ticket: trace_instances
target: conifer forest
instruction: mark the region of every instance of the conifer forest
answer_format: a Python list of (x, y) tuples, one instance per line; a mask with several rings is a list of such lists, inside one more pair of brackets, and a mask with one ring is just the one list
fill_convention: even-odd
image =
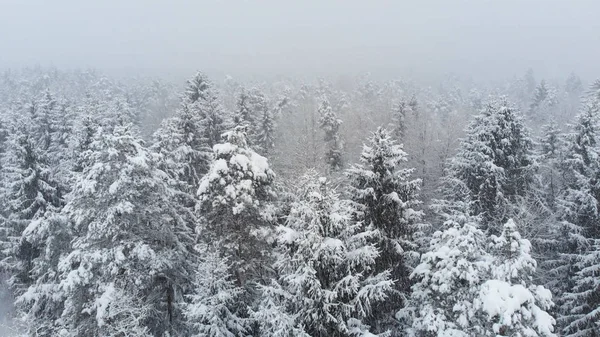
[[(228, 74), (227, 63), (189, 60), (180, 72), (153, 72), (137, 68), (121, 71), (91, 63), (64, 64), (43, 54), (33, 62), (0, 62), (0, 336), (13, 337), (492, 337), (600, 337), (600, 79), (600, 72), (585, 72), (521, 62), (501, 74), (477, 76), (464, 67), (430, 76), (418, 71), (428, 63), (412, 62), (412, 72), (380, 69), (375, 61), (337, 71), (285, 71), (275, 63), (273, 72), (239, 60)], [(1, 54), (21, 47), (26, 43), (0, 38)], [(210, 50), (215, 44), (188, 40)], [(259, 43), (244, 52), (258, 55)], [(242, 7), (265, 6), (248, 0)]]

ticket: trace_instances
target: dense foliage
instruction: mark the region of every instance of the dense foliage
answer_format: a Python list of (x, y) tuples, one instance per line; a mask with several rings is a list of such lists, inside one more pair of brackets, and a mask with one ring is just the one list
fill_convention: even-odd
[(581, 99), (585, 84), (573, 73), (562, 83), (536, 79), (532, 71), (501, 86), (446, 78), (436, 88), (409, 80), (378, 81), (369, 75), (311, 83), (282, 78), (271, 83), (238, 81), (230, 76), (221, 82), (199, 72), (182, 87), (160, 81), (137, 79), (124, 84), (94, 72), (36, 69), (6, 72), (0, 78), (0, 218), (0, 299), (10, 303), (15, 336), (163, 336), (283, 336), (568, 336), (591, 337), (600, 335), (600, 87), (597, 81)]

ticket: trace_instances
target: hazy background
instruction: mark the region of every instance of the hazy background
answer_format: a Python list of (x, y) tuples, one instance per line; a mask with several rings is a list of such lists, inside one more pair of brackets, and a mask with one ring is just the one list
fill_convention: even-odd
[(577, 72), (585, 79), (595, 78), (600, 71), (600, 19), (600, 2), (592, 0), (452, 1), (376, 1), (280, 0), (250, 1), (114, 0), (92, 1), (70, 0), (0, 0), (0, 68), (38, 65), (65, 68), (94, 67), (110, 72), (142, 72), (159, 75), (188, 75), (197, 69), (241, 75), (318, 74), (370, 71), (376, 74), (407, 74), (424, 77), (444, 73), (455, 72), (475, 78), (520, 75), (531, 66), (538, 75), (549, 77)]

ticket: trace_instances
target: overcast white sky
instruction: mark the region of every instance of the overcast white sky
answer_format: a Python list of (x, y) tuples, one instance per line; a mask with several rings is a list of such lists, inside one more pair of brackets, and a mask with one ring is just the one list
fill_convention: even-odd
[(110, 71), (125, 69), (153, 72), (191, 72), (198, 69), (236, 74), (278, 74), (360, 72), (364, 71), (398, 73), (409, 72), (414, 75), (455, 72), (476, 77), (521, 74), (530, 67), (543, 76), (567, 75), (572, 69), (585, 78), (600, 78), (600, 0), (437, 0), (386, 1), (370, 0), (257, 0), (253, 1), (113, 0), (0, 0), (0, 68), (39, 65), (54, 65), (60, 67), (94, 67)]

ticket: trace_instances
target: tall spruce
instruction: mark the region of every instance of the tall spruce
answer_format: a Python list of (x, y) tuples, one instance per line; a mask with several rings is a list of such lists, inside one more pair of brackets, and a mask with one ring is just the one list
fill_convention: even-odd
[[(278, 276), (271, 284), (264, 287), (262, 303), (254, 317), (259, 322), (262, 335), (290, 336), (375, 336), (365, 320), (372, 315), (377, 303), (386, 300), (393, 283), (389, 278), (389, 270), (374, 274), (375, 260), (379, 254), (375, 245), (369, 241), (378, 235), (377, 230), (352, 220), (352, 207), (347, 201), (341, 200), (325, 178), (308, 177), (309, 181), (301, 191), (301, 200), (293, 204), (286, 222), (280, 229), (280, 254), (275, 265)], [(268, 319), (273, 317), (279, 317), (273, 321)], [(380, 336), (389, 336), (388, 332)]]
[(481, 228), (493, 234), (499, 234), (504, 223), (518, 212), (516, 206), (525, 200), (532, 182), (535, 165), (532, 153), (533, 145), (529, 132), (520, 115), (505, 99), (491, 101), (481, 113), (477, 115), (466, 131), (466, 137), (462, 139), (457, 154), (450, 160), (444, 180), (448, 200), (459, 200), (470, 204), (470, 214), (482, 216)]
[(40, 252), (31, 260), (31, 269), (29, 273), (31, 279), (31, 283), (26, 290), (17, 297), (15, 303), (25, 322), (28, 335), (33, 336), (62, 336), (66, 331), (61, 323), (61, 316), (64, 310), (65, 292), (60, 285), (60, 272), (58, 266), (61, 258), (69, 254), (72, 248), (71, 243), (75, 236), (70, 225), (68, 217), (56, 210), (46, 212), (44, 217), (32, 221), (23, 232), (22, 239), (32, 244)]
[(9, 136), (7, 143), (7, 148), (3, 158), (2, 174), (4, 181), (2, 188), (2, 198), (6, 204), (4, 211), (6, 216), (3, 220), (1, 227), (2, 248), (1, 253), (3, 269), (11, 271), (12, 277), (10, 282), (16, 295), (20, 295), (34, 281), (31, 277), (31, 271), (33, 267), (33, 261), (40, 253), (39, 248), (22, 235), (24, 231), (33, 221), (43, 218), (47, 211), (60, 210), (63, 204), (63, 197), (61, 193), (60, 184), (54, 179), (46, 153), (39, 145), (30, 127), (25, 125), (28, 121), (19, 120)]
[(324, 132), (324, 140), (327, 144), (328, 148), (325, 157), (327, 163), (331, 171), (339, 171), (343, 165), (343, 144), (339, 130), (342, 123), (342, 120), (338, 118), (336, 113), (333, 110), (327, 98), (323, 98), (318, 108), (319, 118), (319, 126)]
[(167, 172), (180, 186), (181, 190), (191, 195), (195, 194), (202, 176), (207, 172), (210, 164), (212, 146), (220, 141), (220, 135), (224, 130), (224, 112), (212, 88), (212, 84), (204, 74), (198, 72), (192, 79), (188, 80), (188, 85), (182, 98), (181, 106), (174, 116), (164, 121), (161, 127), (155, 132), (153, 150), (162, 155), (161, 169)]
[(275, 147), (275, 116), (272, 110), (269, 106), (269, 101), (263, 92), (259, 88), (254, 88), (250, 91), (249, 98), (250, 104), (253, 114), (256, 119), (255, 123), (247, 131), (251, 144), (256, 146), (259, 151), (263, 154), (269, 153)]
[(557, 199), (559, 194), (562, 189), (561, 165), (564, 149), (564, 141), (561, 130), (556, 122), (552, 120), (549, 124), (542, 126), (542, 135), (539, 141), (540, 168), (541, 188), (542, 186), (545, 201), (551, 211), (555, 211), (557, 206)]
[(565, 189), (559, 200), (559, 211), (561, 215), (561, 228), (557, 233), (560, 251), (560, 256), (552, 271), (556, 278), (553, 289), (558, 295), (559, 312), (563, 315), (559, 321), (566, 336), (593, 336), (598, 333), (598, 327), (593, 322), (599, 309), (596, 295), (598, 291), (597, 284), (588, 281), (590, 277), (597, 276), (597, 262), (594, 266), (594, 260), (597, 255), (597, 242), (600, 238), (600, 215), (599, 211), (600, 199), (600, 188), (597, 182), (600, 176), (600, 148), (598, 143), (600, 127), (598, 116), (598, 106), (590, 101), (577, 118), (573, 132), (567, 136), (568, 149), (564, 164)]
[(235, 281), (232, 276), (228, 258), (220, 253), (216, 242), (209, 245), (199, 244), (199, 250), (202, 256), (194, 277), (194, 291), (189, 296), (190, 302), (185, 308), (185, 315), (191, 327), (191, 337), (240, 337), (245, 336), (249, 328), (247, 319), (241, 318), (236, 315), (236, 307), (244, 289), (235, 285)]
[(434, 233), (427, 252), (422, 255), (420, 263), (412, 272), (411, 277), (415, 280), (410, 297), (407, 304), (398, 314), (398, 318), (407, 323), (406, 332), (408, 336), (486, 336), (486, 318), (476, 309), (476, 302), (479, 295), (480, 286), (488, 279), (492, 257), (486, 250), (486, 236), (479, 228), (478, 219), (464, 214), (457, 213), (449, 217), (445, 222), (441, 230)]
[(76, 234), (70, 253), (62, 257), (58, 265), (60, 273), (60, 288), (64, 295), (64, 308), (59, 322), (70, 336), (137, 336), (188, 335), (181, 309), (182, 295), (190, 286), (195, 254), (192, 250), (193, 237), (188, 225), (176, 210), (174, 193), (164, 180), (165, 173), (157, 168), (157, 158), (146, 149), (130, 125), (116, 126), (110, 133), (98, 132), (91, 146), (89, 165), (85, 167), (74, 187), (64, 212), (72, 221), (72, 231)]
[(272, 210), (271, 202), (275, 195), (272, 185), (275, 177), (274, 173), (269, 167), (268, 161), (248, 147), (243, 127), (238, 127), (224, 134), (225, 142), (213, 146), (213, 160), (209, 172), (202, 178), (198, 192), (199, 203), (196, 209), (201, 222), (201, 238), (208, 242), (220, 241), (220, 253), (229, 258), (231, 264), (229, 272), (233, 275), (237, 286), (244, 288), (244, 293), (240, 300), (237, 314), (244, 318), (247, 313), (247, 306), (253, 301), (255, 284), (261, 280), (265, 271), (265, 251), (268, 247), (266, 241), (271, 231)]
[(547, 312), (553, 307), (551, 292), (543, 286), (535, 284), (534, 279), (536, 274), (537, 262), (531, 255), (531, 244), (528, 240), (521, 237), (513, 220), (508, 220), (504, 226), (501, 236), (491, 236), (490, 251), (494, 258), (491, 270), (490, 279), (482, 284), (479, 295), (478, 304), (488, 320), (487, 326), (488, 336), (492, 330), (495, 335), (508, 336), (542, 336), (549, 337), (554, 336), (556, 320)]
[(255, 120), (254, 122), (255, 117), (252, 110), (251, 104), (251, 100), (249, 94), (244, 90), (240, 93), (236, 105), (236, 109), (234, 115), (234, 124), (237, 126), (245, 126), (247, 129), (248, 136), (247, 138), (251, 139), (252, 137), (251, 131), (253, 131)]
[(575, 267), (577, 271), (573, 278), (573, 287), (566, 293), (562, 294), (564, 306), (571, 309), (565, 316), (565, 326), (563, 330), (563, 336), (575, 336), (594, 337), (600, 335), (600, 296), (598, 295), (600, 292), (600, 239), (596, 238), (589, 241), (590, 244), (586, 252), (581, 255), (577, 260)]
[(265, 109), (260, 117), (258, 131), (256, 135), (256, 143), (258, 147), (262, 150), (262, 153), (266, 154), (272, 151), (275, 146), (275, 120), (272, 111), (269, 109)]
[(412, 100), (408, 101), (401, 99), (392, 106), (392, 120), (393, 130), (394, 136), (398, 139), (402, 141), (406, 134), (408, 119), (411, 115), (415, 113), (413, 110)]
[(417, 197), (421, 180), (410, 180), (413, 169), (403, 168), (404, 164), (407, 160), (407, 155), (403, 150), (401, 145), (397, 145), (387, 130), (380, 127), (372, 135), (363, 148), (359, 164), (355, 165), (346, 172), (349, 182), (350, 197), (356, 208), (358, 220), (379, 231), (374, 241), (380, 252), (373, 269), (375, 274), (389, 270), (394, 281), (393, 291), (390, 295), (389, 299), (377, 305), (372, 323), (382, 326), (386, 330), (396, 325), (393, 316), (403, 305), (410, 291), (411, 262), (418, 259), (417, 247), (413, 235), (418, 229), (418, 224), (424, 214), (416, 209), (420, 203)]
[(479, 228), (478, 219), (464, 214), (455, 213), (444, 223), (443, 230), (434, 233), (429, 251), (422, 255), (420, 264), (415, 269), (411, 276), (417, 280), (407, 306), (399, 312), (398, 318), (408, 321), (407, 336), (535, 336), (554, 337), (554, 319), (547, 311), (552, 305), (551, 292), (543, 287), (533, 284), (532, 278), (536, 267), (536, 262), (530, 255), (531, 244), (520, 236), (513, 221), (509, 220), (504, 226), (501, 236), (487, 237)]

